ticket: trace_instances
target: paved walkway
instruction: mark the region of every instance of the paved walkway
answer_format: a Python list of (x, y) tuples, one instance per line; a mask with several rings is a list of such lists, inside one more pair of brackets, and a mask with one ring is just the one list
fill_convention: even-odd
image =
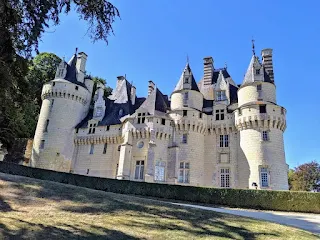
[(195, 205), (179, 203), (170, 203), (176, 205), (195, 208), (213, 211), (217, 212), (224, 213), (232, 214), (247, 217), (269, 221), (285, 225), (291, 226), (305, 230), (318, 234), (320, 234), (320, 214), (297, 213), (293, 212), (264, 211), (243, 209), (237, 209), (227, 208), (223, 207), (219, 208), (210, 207)]

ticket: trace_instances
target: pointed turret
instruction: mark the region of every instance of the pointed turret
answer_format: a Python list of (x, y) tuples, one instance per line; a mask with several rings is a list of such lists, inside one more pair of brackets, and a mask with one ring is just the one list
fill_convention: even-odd
[(246, 73), (243, 81), (242, 86), (250, 84), (256, 81), (264, 81), (264, 71), (262, 66), (257, 56), (253, 55), (252, 57)]
[(176, 86), (173, 92), (181, 90), (186, 89), (197, 91), (199, 91), (199, 89), (193, 75), (192, 71), (188, 62), (187, 63)]

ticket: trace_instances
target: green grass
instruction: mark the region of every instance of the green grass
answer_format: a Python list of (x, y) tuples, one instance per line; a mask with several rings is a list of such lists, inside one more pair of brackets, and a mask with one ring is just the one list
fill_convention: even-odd
[(181, 207), (148, 199), (143, 199), (132, 196), (115, 194), (51, 182), (4, 174), (0, 173), (0, 239), (95, 239), (99, 238), (110, 239), (234, 239), (319, 239), (316, 235), (294, 228), (272, 223), (208, 211)]

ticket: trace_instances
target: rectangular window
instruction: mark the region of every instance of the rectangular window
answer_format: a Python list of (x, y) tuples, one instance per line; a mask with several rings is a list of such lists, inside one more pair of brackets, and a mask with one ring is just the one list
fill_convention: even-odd
[(110, 130), (110, 126), (109, 125), (106, 127), (106, 131), (109, 131)]
[(281, 108), (281, 114), (284, 115), (284, 108)]
[(94, 134), (95, 132), (95, 127), (98, 125), (96, 124), (91, 124), (90, 123), (89, 128), (88, 134)]
[(224, 168), (220, 169), (220, 187), (225, 188), (229, 188), (230, 186), (230, 172), (229, 168)]
[(202, 117), (202, 113), (200, 111), (199, 116), (200, 120)]
[(268, 175), (268, 169), (266, 168), (261, 168), (260, 171), (261, 183), (261, 187), (267, 187), (269, 186)]
[(137, 115), (138, 119), (137, 123), (140, 124), (145, 123), (145, 119), (146, 113), (138, 113), (138, 117)]
[(44, 149), (45, 144), (45, 140), (41, 140), (40, 145), (40, 149)]
[(257, 86), (257, 91), (261, 91), (262, 90), (262, 86), (263, 85), (259, 84)]
[(48, 130), (49, 120), (47, 118), (46, 122), (44, 132), (48, 132)]
[(189, 77), (187, 75), (184, 79), (184, 83), (189, 83)]
[(163, 182), (165, 181), (165, 162), (163, 161), (158, 161), (156, 162), (155, 171), (155, 176), (154, 180), (156, 181)]
[(256, 69), (256, 75), (259, 75), (260, 73), (260, 69)]
[(184, 92), (184, 97), (183, 102), (184, 106), (187, 106), (188, 102), (188, 97), (189, 99), (188, 92)]
[(165, 125), (165, 119), (161, 119), (161, 124), (164, 125)]
[(51, 102), (50, 109), (50, 113), (52, 111), (54, 103), (54, 99), (52, 99)]
[(190, 169), (189, 162), (180, 162), (179, 175), (178, 182), (183, 183), (189, 183), (190, 179), (189, 181), (190, 173)]
[(268, 131), (262, 131), (262, 140), (265, 141), (269, 141), (269, 135)]
[(238, 115), (241, 116), (242, 115), (242, 111), (240, 107), (238, 110)]
[(219, 109), (217, 110), (216, 111), (216, 120), (224, 120), (224, 109)]
[(216, 101), (222, 101), (226, 100), (226, 98), (225, 91), (217, 91), (216, 94)]
[(187, 110), (183, 110), (183, 116), (187, 116)]
[(229, 135), (220, 135), (220, 142), (219, 146), (222, 147), (229, 147)]
[(260, 113), (266, 113), (266, 105), (260, 105), (259, 108)]
[(75, 86), (75, 90), (78, 90), (79, 89), (78, 86)]
[(183, 144), (187, 144), (187, 139), (188, 135), (186, 133), (182, 135), (182, 142)]
[(91, 156), (94, 152), (94, 144), (92, 144), (91, 143), (90, 148), (89, 154), (91, 154)]
[(135, 179), (142, 180), (144, 179), (144, 161), (136, 161), (135, 175)]
[(107, 143), (105, 143), (104, 146), (103, 150), (103, 154), (106, 154), (107, 150)]

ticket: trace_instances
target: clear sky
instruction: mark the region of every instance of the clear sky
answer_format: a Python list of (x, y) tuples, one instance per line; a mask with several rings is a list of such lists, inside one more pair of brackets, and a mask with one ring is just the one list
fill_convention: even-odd
[(128, 80), (133, 82), (136, 87), (138, 96), (147, 96), (147, 81), (152, 79), (164, 94), (170, 94), (178, 80), (185, 65), (187, 54), (193, 72), (197, 81), (201, 79), (203, 72), (203, 57), (213, 56), (215, 68), (223, 67), (227, 63), (229, 73), (237, 84), (241, 83), (252, 55), (250, 39), (254, 38), (256, 43), (256, 51), (259, 55), (262, 48), (274, 48), (274, 69), (278, 103), (287, 109), (287, 128), (285, 134), (286, 159), (291, 168), (313, 159), (320, 161), (320, 81), (318, 72), (320, 64), (320, 1), (302, 1), (294, 0), (290, 1), (222, 0), (138, 0), (134, 1), (120, 0), (114, 0), (113, 3), (118, 7), (121, 17), (113, 24), (115, 35), (110, 36), (108, 46), (103, 42), (93, 43), (86, 34), (87, 26), (86, 22), (80, 20), (75, 12), (61, 18), (61, 25), (52, 27), (44, 35), (40, 44), (40, 51), (52, 52), (61, 57), (65, 56), (66, 60), (71, 57), (77, 47), (88, 54), (87, 69), (90, 74), (105, 78), (110, 86), (114, 88), (117, 76), (126, 74)]

